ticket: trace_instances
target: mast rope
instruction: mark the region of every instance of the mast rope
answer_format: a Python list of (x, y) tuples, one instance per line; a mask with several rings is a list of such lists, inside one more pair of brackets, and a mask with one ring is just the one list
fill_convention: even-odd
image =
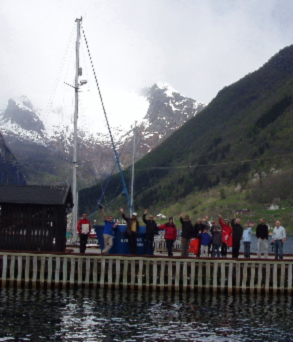
[[(93, 211), (89, 216), (93, 216), (97, 211), (98, 207), (102, 200), (105, 195), (105, 192), (112, 177), (116, 167), (116, 163), (115, 163), (110, 174), (107, 179), (106, 183), (104, 187), (100, 186), (102, 187), (102, 192)], [(119, 158), (120, 157), (122, 153), (126, 143), (126, 140), (125, 140), (123, 145), (119, 154)], [(126, 133), (127, 134), (131, 133), (130, 132), (130, 131)], [(104, 205), (105, 208), (108, 205)], [(117, 190), (116, 191), (117, 193)]]
[[(120, 196), (124, 193), (122, 191), (120, 194), (113, 198), (110, 202), (106, 203), (104, 207), (110, 208), (111, 209), (113, 205), (114, 201), (115, 203), (119, 196)], [(98, 209), (97, 209), (91, 213), (88, 217), (90, 218), (95, 215), (98, 211)]]
[(107, 115), (103, 99), (98, 80), (96, 74), (91, 55), (87, 39), (84, 30), (83, 25), (82, 27), (82, 31), (86, 46), (90, 61), (95, 80), (99, 95), (104, 115), (109, 133), (111, 141), (114, 154), (119, 171), (123, 187), (123, 191), (121, 192), (125, 193), (128, 203), (130, 209), (132, 212), (132, 206), (130, 200), (130, 199), (126, 185), (124, 178), (123, 173), (121, 166), (119, 157), (116, 148), (112, 134)]

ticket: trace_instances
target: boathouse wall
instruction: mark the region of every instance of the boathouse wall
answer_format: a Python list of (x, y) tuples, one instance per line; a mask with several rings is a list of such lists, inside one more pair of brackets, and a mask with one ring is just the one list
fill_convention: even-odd
[(32, 186), (9, 186), (0, 186), (0, 250), (35, 251), (53, 251), (64, 252), (66, 247), (66, 239), (67, 215), (73, 206), (72, 199), (72, 195), (70, 187)]

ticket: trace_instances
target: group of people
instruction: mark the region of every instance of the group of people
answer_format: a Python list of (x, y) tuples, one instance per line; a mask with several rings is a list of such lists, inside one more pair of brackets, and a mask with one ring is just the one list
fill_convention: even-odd
[[(232, 246), (232, 258), (238, 258), (241, 242), (243, 242), (245, 258), (250, 258), (250, 250), (252, 230), (253, 225), (248, 221), (243, 228), (241, 224), (241, 219), (235, 216), (231, 221), (227, 219), (223, 219), (220, 213), (217, 225), (215, 221), (208, 221), (208, 216), (202, 219), (198, 219), (194, 226), (189, 216), (180, 214), (181, 234), (181, 257), (187, 257), (191, 251), (198, 257), (205, 257), (209, 256), (216, 257), (227, 257), (227, 249)], [(145, 209), (142, 217), (146, 227), (145, 235), (144, 254), (154, 255), (154, 238), (160, 230), (164, 230), (164, 235), (168, 256), (173, 256), (174, 243), (177, 238), (177, 229), (173, 217), (169, 217), (169, 221), (161, 225), (157, 225), (153, 215), (146, 217), (149, 210)], [(139, 231), (139, 222), (137, 217), (137, 213), (133, 212), (131, 217), (125, 216), (123, 208), (119, 208), (122, 218), (126, 223), (126, 234), (128, 238), (129, 249), (131, 254), (137, 254), (137, 235)], [(104, 209), (101, 205), (100, 208), (104, 222), (103, 235), (104, 247), (100, 253), (104, 254), (108, 253), (113, 244), (113, 230), (118, 226), (118, 222), (114, 221), (112, 216), (107, 216)], [(260, 258), (263, 253), (264, 258), (268, 258), (268, 244), (269, 230), (264, 218), (261, 218), (259, 223), (256, 228), (257, 246), (257, 257)], [(273, 231), (272, 240), (274, 244), (275, 259), (283, 259), (283, 245), (286, 240), (286, 231), (278, 220)], [(80, 253), (84, 253), (91, 226), (86, 214), (83, 214), (82, 219), (78, 221), (77, 230), (80, 236)]]

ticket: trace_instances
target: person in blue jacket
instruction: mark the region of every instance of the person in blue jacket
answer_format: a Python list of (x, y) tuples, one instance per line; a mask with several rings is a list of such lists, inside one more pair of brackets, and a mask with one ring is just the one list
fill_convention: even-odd
[(208, 251), (210, 242), (211, 244), (212, 239), (211, 235), (208, 232), (208, 228), (204, 228), (203, 232), (200, 231), (198, 235), (198, 236), (201, 240), (201, 256), (206, 257), (208, 257)]
[(104, 249), (100, 252), (103, 254), (107, 254), (113, 245), (113, 228), (116, 228), (118, 225), (118, 223), (114, 221), (112, 216), (108, 216), (107, 218), (104, 208), (101, 206), (100, 205), (100, 210), (101, 210), (104, 222), (103, 234), (104, 244)]

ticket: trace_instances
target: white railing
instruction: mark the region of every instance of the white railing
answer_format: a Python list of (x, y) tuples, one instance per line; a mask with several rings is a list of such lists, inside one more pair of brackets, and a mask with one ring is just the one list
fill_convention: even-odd
[(70, 254), (18, 253), (0, 252), (0, 273), (2, 286), (37, 286), (50, 285), (62, 286), (123, 287), (151, 289), (156, 290), (161, 289), (191, 291), (204, 289), (210, 291), (224, 291), (229, 293), (238, 292), (278, 292), (292, 294), (292, 270), (293, 260), (285, 259), (281, 261), (269, 259), (265, 260), (249, 259), (221, 259), (203, 258), (199, 259), (174, 257), (157, 257), (123, 256), (115, 255), (109, 256), (89, 254)]
[[(154, 241), (154, 248), (156, 252), (164, 253), (167, 252), (166, 241), (164, 238), (155, 238)], [(174, 246), (174, 251), (181, 250), (181, 240), (176, 239), (173, 246)]]

